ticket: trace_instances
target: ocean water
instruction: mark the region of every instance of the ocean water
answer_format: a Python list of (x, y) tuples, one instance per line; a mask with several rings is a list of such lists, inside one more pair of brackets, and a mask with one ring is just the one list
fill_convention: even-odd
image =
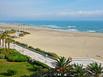
[(39, 27), (43, 27), (44, 29), (44, 27), (53, 29), (58, 30), (64, 31), (75, 32), (96, 32), (103, 33), (103, 21), (6, 21), (2, 23), (14, 23), (26, 25), (34, 26)]

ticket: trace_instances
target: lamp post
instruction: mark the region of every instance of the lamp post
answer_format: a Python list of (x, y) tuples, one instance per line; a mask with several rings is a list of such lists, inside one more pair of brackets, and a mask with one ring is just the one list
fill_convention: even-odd
[(45, 54), (45, 63), (48, 61), (46, 60), (48, 56), (49, 55)]

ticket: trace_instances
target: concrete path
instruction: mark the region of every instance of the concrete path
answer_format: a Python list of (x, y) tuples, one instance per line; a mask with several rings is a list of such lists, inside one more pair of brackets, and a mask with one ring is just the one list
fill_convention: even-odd
[[(30, 58), (41, 62), (51, 67), (51, 68), (55, 68), (56, 64), (56, 61), (48, 57), (42, 55), (38, 53), (34, 52), (22, 47), (15, 44), (11, 44), (11, 48), (15, 49), (22, 54), (27, 56), (32, 57)], [(72, 58), (72, 60), (71, 64), (75, 64), (73, 63), (78, 64), (83, 64), (84, 68), (85, 67), (89, 64), (94, 62), (101, 63), (103, 67), (103, 62), (95, 59), (90, 58), (86, 58), (80, 57), (81, 58), (75, 57), (77, 58)]]
[(46, 64), (51, 67), (54, 68), (55, 66), (56, 61), (48, 57), (42, 55), (38, 53), (34, 52), (22, 47), (15, 44), (11, 44), (11, 48), (15, 49), (22, 54), (27, 56), (32, 57), (30, 58), (41, 62)]

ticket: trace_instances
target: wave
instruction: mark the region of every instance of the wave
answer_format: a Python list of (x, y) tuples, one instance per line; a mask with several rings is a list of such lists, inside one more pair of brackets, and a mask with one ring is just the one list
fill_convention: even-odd
[(69, 29), (66, 31), (71, 32), (81, 32), (77, 29)]
[(41, 25), (41, 27), (44, 27), (57, 29), (73, 29), (77, 27), (75, 26), (63, 26), (51, 25)]
[(67, 28), (76, 28), (76, 26), (67, 26)]
[(61, 29), (61, 27), (56, 25), (40, 25), (40, 27), (43, 27), (55, 29)]
[(67, 26), (68, 30), (66, 31), (71, 32), (81, 32), (75, 27), (77, 26), (74, 26), (70, 25), (72, 26)]
[(61, 27), (63, 26), (51, 25), (41, 25), (38, 27), (43, 27), (44, 29), (44, 27), (52, 29), (61, 31), (74, 32), (79, 32), (79, 30), (75, 28), (77, 27), (75, 26), (65, 26)]
[(82, 28), (77, 28), (79, 27), (70, 25), (68, 26), (63, 26), (51, 25), (36, 25), (34, 26), (40, 27), (47, 28), (55, 30), (61, 31), (74, 32), (87, 32), (94, 33), (98, 31), (92, 30), (87, 30), (89, 29), (85, 30), (82, 30)]
[(87, 32), (93, 33), (97, 32), (94, 30), (88, 30)]

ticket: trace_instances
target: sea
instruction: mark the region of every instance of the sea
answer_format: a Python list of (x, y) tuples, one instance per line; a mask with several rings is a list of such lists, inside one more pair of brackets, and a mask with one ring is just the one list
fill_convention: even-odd
[(21, 24), (25, 26), (26, 25), (37, 27), (50, 28), (51, 29), (63, 31), (74, 32), (93, 32), (91, 33), (95, 32), (99, 33), (103, 33), (103, 21), (43, 21), (39, 20), (41, 21), (0, 21), (0, 23), (5, 23), (16, 24), (14, 23), (19, 24)]

